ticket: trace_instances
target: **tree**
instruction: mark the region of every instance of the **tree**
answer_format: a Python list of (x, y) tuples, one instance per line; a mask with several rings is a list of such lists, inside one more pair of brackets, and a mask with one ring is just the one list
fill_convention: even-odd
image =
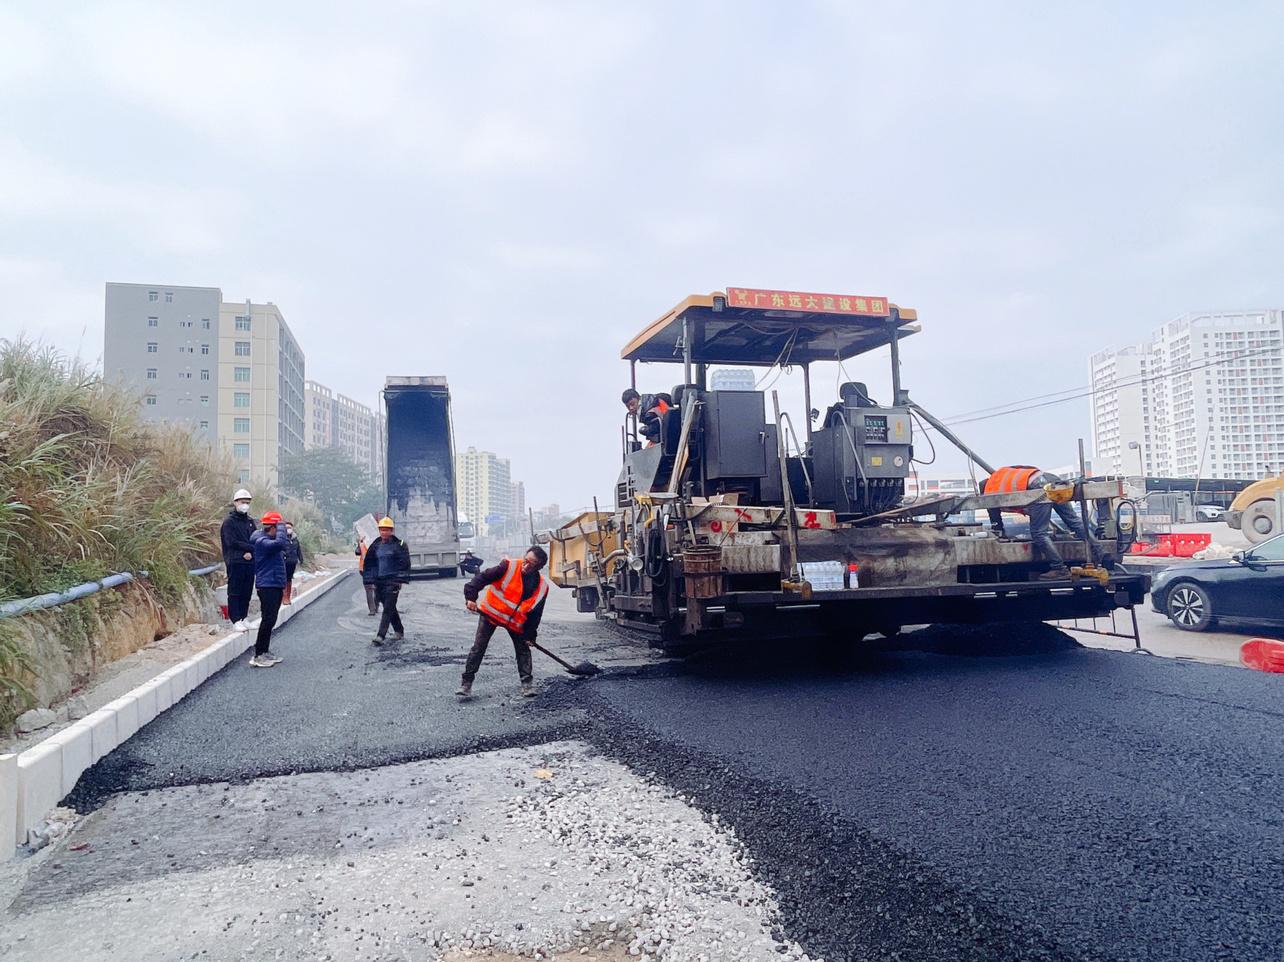
[(319, 509), (331, 531), (337, 535), (346, 535), (357, 518), (369, 512), (382, 512), (385, 500), (383, 490), (372, 481), (367, 471), (337, 448), (313, 448), (299, 453), (287, 455), (281, 464), (279, 487), (283, 493), (311, 502)]

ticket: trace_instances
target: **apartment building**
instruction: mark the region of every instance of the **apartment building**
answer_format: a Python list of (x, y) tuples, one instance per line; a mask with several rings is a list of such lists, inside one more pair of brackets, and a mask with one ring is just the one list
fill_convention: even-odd
[(1284, 464), (1284, 313), (1275, 308), (1249, 311), (1189, 313), (1167, 323), (1145, 341), (1116, 350), (1107, 350), (1091, 356), (1093, 437), (1097, 470), (1113, 473), (1165, 477), (1211, 477), (1253, 479), (1278, 471)]
[(140, 390), (144, 416), (149, 420), (187, 424), (199, 436), (227, 451), (235, 461), (240, 484), (277, 483), (282, 457), (304, 448), (304, 354), (275, 304), (226, 303), (219, 288), (117, 283), (106, 284), (104, 354), (105, 376)]
[(363, 467), (376, 484), (382, 484), (384, 452), (383, 448), (384, 418), (369, 407), (314, 381), (306, 381), (305, 388), (306, 425), (305, 435), (307, 448), (329, 447), (341, 450), (356, 463)]
[(456, 494), (458, 510), (475, 523), (477, 532), (482, 537), (505, 537), (514, 518), (513, 491), (510, 462), (489, 452), (470, 447), (456, 457)]

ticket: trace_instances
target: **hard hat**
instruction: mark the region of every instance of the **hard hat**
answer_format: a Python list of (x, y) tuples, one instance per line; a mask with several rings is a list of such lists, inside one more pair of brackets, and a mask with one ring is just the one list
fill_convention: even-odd
[(236, 491), (233, 497), (232, 501), (247, 500), (252, 500), (252, 495), (248, 490), (241, 488)]
[(283, 520), (281, 514), (275, 511), (269, 511), (262, 516), (261, 523), (265, 525), (274, 525), (281, 524)]
[(393, 521), (390, 517), (385, 517), (379, 521), (378, 520), (377, 526), (382, 529), (383, 528), (394, 529), (395, 525)]

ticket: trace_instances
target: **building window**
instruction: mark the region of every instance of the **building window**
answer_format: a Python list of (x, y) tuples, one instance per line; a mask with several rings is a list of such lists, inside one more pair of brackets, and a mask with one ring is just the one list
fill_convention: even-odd
[(210, 371), (204, 368), (201, 372), (201, 381), (210, 381)]
[(247, 332), (251, 330), (251, 318), (248, 316), (235, 316), (235, 330), (239, 332)]
[(251, 405), (251, 395), (247, 392), (234, 392), (234, 407), (239, 408), (249, 408)]
[(246, 357), (250, 356), (251, 350), (251, 343), (246, 341), (236, 341), (234, 350), (235, 356), (242, 357)]
[(208, 395), (200, 396), (200, 402), (202, 406), (208, 406), (210, 401), (210, 397)]
[(250, 445), (247, 443), (237, 443), (232, 445), (233, 451), (233, 457), (240, 459), (248, 459), (250, 456)]
[(203, 318), (201, 323), (204, 330), (209, 330), (211, 326), (210, 318)]
[(149, 380), (158, 380), (158, 369), (154, 368), (148, 368), (146, 371), (146, 378)]
[(155, 395), (147, 395), (145, 398), (145, 404), (148, 406), (155, 406), (157, 403), (157, 399)]
[(158, 342), (147, 342), (147, 352), (152, 354), (158, 353)]
[(155, 291), (148, 291), (148, 302), (157, 302), (159, 299), (159, 292)]
[(238, 417), (234, 419), (234, 433), (250, 433), (250, 418), (246, 417)]
[(248, 367), (236, 367), (234, 370), (234, 382), (247, 383), (251, 381), (251, 369)]
[(159, 318), (155, 316), (148, 316), (148, 328), (154, 328), (158, 327)]
[(174, 297), (173, 292), (167, 291), (165, 294), (165, 301), (168, 303), (172, 303)]
[(202, 355), (208, 355), (210, 352), (210, 344), (201, 344), (201, 351)]

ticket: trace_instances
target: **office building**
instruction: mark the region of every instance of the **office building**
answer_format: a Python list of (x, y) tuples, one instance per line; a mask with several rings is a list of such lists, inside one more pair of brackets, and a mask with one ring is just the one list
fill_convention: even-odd
[(1259, 478), (1278, 471), (1284, 463), (1284, 320), (1280, 309), (1191, 313), (1167, 323), (1144, 342), (1096, 354), (1091, 357), (1093, 438), (1097, 470), (1116, 474), (1173, 477)]
[(527, 513), (524, 482), (520, 481), (511, 482), (511, 500), (514, 523), (509, 529), (514, 532), (519, 532), (529, 536), (530, 528), (530, 519)]
[(384, 418), (369, 407), (314, 381), (306, 381), (305, 389), (306, 425), (305, 436), (307, 448), (329, 447), (343, 451), (348, 457), (363, 468), (374, 483), (382, 485), (384, 455), (383, 448)]
[(457, 509), (475, 523), (478, 536), (494, 538), (504, 537), (513, 518), (513, 487), (509, 460), (497, 457), (494, 453), (470, 447), (456, 457), (456, 491)]
[(304, 448), (304, 355), (278, 308), (274, 304), (226, 303), (219, 288), (117, 283), (107, 283), (105, 301), (104, 369), (106, 377), (141, 391), (144, 416), (150, 420), (189, 425), (196, 435), (227, 451), (236, 464), (239, 484), (277, 483), (281, 458)]

